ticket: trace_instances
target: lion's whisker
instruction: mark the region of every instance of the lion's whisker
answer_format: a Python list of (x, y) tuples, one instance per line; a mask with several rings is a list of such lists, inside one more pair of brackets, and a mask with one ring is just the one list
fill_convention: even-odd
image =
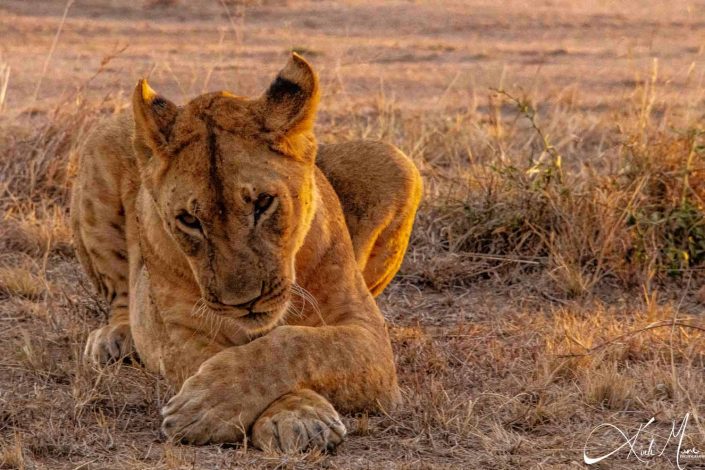
[(306, 303), (308, 303), (317, 315), (323, 324), (325, 324), (325, 321), (320, 310), (318, 303), (315, 297), (307, 290), (303, 287), (296, 283), (292, 283), (291, 288), (292, 293), (297, 295), (304, 301), (302, 307), (302, 313), (305, 308)]

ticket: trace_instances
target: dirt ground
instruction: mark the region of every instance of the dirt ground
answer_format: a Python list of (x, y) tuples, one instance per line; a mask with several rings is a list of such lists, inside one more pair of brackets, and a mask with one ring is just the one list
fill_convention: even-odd
[[(0, 4), (0, 374), (0, 468), (95, 469), (120, 468), (584, 468), (583, 449), (605, 454), (625, 442), (614, 430), (591, 431), (608, 421), (631, 435), (654, 417), (630, 455), (626, 447), (596, 468), (669, 468), (705, 466), (705, 460), (682, 453), (687, 448), (705, 451), (703, 308), (698, 299), (702, 265), (694, 263), (669, 278), (645, 261), (634, 269), (589, 256), (576, 256), (579, 266), (557, 262), (561, 251), (536, 251), (533, 256), (476, 248), (469, 211), (501, 176), (470, 182), (474, 172), (559, 151), (570, 175), (609, 175), (622, 149), (640, 145), (631, 133), (670, 132), (699, 136), (704, 104), (705, 1), (586, 1), (361, 1), (106, 0), (46, 1), (3, 0)], [(243, 446), (190, 447), (170, 444), (159, 434), (159, 409), (173, 390), (136, 365), (120, 364), (99, 372), (82, 365), (80, 355), (87, 333), (104, 321), (105, 305), (92, 292), (73, 255), (67, 221), (67, 189), (82, 136), (99, 117), (127, 108), (134, 84), (143, 76), (162, 94), (180, 103), (204, 91), (227, 89), (244, 96), (262, 93), (292, 49), (302, 53), (319, 70), (323, 92), (317, 133), (322, 141), (375, 137), (395, 143), (415, 159), (425, 179), (426, 192), (407, 258), (397, 279), (378, 300), (390, 325), (405, 405), (383, 416), (345, 416), (350, 436), (334, 455), (275, 456)], [(538, 134), (496, 89), (531, 98), (543, 134)], [(561, 233), (515, 239), (496, 223), (488, 238), (548, 243)], [(581, 205), (570, 210), (576, 233), (592, 223), (598, 241), (600, 221), (581, 219)], [(701, 144), (694, 139), (687, 163), (702, 172)], [(688, 416), (682, 447), (668, 435)], [(653, 437), (662, 455), (639, 455)], [(668, 159), (665, 151), (650, 158), (650, 164)], [(450, 204), (459, 193), (467, 194), (460, 207)], [(572, 245), (591, 245), (590, 236)], [(491, 207), (500, 215), (507, 204)]]

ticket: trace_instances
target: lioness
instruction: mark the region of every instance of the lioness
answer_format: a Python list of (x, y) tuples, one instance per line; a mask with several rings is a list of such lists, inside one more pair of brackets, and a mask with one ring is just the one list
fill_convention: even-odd
[(100, 364), (130, 353), (133, 346), (146, 367), (159, 372), (181, 390), (163, 408), (163, 432), (169, 437), (196, 444), (239, 441), (247, 431), (256, 447), (288, 452), (310, 448), (328, 449), (340, 443), (346, 432), (337, 412), (392, 407), (400, 398), (391, 346), (383, 319), (373, 297), (384, 289), (400, 266), (421, 194), (421, 179), (412, 162), (395, 148), (381, 143), (356, 142), (318, 147), (312, 129), (319, 96), (318, 78), (307, 62), (295, 53), (267, 90), (258, 99), (246, 99), (223, 92), (201, 95), (181, 108), (155, 93), (143, 79), (133, 94), (133, 113), (118, 116), (97, 127), (87, 141), (72, 195), (71, 210), (76, 249), (84, 269), (111, 306), (109, 324), (90, 333), (84, 354)]

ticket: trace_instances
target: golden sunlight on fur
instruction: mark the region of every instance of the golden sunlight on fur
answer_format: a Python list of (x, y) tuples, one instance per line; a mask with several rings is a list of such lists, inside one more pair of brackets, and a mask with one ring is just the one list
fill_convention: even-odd
[(133, 114), (123, 113), (100, 124), (91, 133), (82, 151), (71, 206), (75, 244), (82, 266), (111, 307), (108, 324), (90, 333), (84, 355), (98, 365), (118, 359), (135, 351), (147, 368), (161, 374), (181, 391), (163, 408), (163, 432), (172, 438), (197, 444), (240, 441), (249, 428), (256, 446), (285, 452), (336, 447), (346, 433), (337, 413), (391, 408), (401, 400), (386, 325), (373, 298), (387, 286), (401, 265), (421, 195), (421, 178), (413, 163), (400, 151), (388, 144), (360, 141), (318, 147), (312, 130), (320, 94), (318, 78), (305, 60), (295, 53), (261, 98), (247, 99), (222, 92), (200, 95), (181, 108), (159, 95), (142, 79), (133, 94)]

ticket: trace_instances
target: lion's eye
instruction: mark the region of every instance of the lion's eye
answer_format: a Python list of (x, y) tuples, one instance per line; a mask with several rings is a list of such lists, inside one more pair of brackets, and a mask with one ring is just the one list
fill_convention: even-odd
[(254, 202), (254, 220), (256, 225), (258, 220), (271, 206), (274, 201), (274, 196), (265, 193), (261, 193)]
[(182, 212), (177, 216), (177, 220), (180, 224), (189, 229), (201, 231), (202, 227), (200, 221), (193, 215), (186, 212)]

